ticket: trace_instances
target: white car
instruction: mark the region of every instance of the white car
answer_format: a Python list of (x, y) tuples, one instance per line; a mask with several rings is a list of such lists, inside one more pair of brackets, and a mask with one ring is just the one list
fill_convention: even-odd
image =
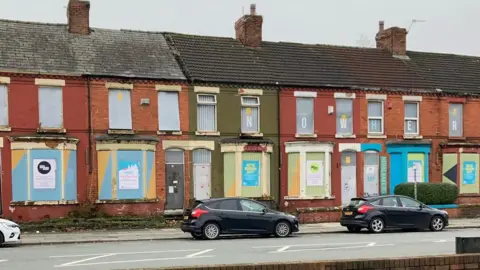
[(0, 246), (1, 244), (18, 243), (20, 240), (20, 233), (21, 235), (20, 227), (19, 225), (12, 221), (0, 218)]

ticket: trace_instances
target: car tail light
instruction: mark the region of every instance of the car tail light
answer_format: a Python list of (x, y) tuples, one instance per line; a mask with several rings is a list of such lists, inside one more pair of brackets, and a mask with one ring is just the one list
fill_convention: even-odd
[(374, 207), (369, 205), (363, 205), (359, 208), (358, 208), (357, 212), (361, 214), (365, 214), (366, 213), (370, 210), (374, 209)]
[(198, 219), (201, 215), (208, 213), (208, 210), (199, 209), (195, 209), (191, 214), (192, 218)]

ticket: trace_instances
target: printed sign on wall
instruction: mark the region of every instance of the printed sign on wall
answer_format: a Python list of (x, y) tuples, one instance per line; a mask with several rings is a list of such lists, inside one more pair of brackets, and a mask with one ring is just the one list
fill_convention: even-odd
[(34, 189), (55, 189), (56, 185), (56, 159), (33, 159), (33, 183)]
[(420, 160), (409, 160), (408, 163), (408, 182), (423, 182), (422, 175), (423, 166), (423, 162)]
[(385, 156), (381, 156), (380, 159), (380, 189), (381, 195), (386, 195), (387, 193), (387, 157)]
[(139, 189), (139, 166), (135, 163), (130, 162), (126, 161), (120, 161), (119, 166), (120, 167), (119, 174), (119, 189), (126, 190), (132, 190)]
[(321, 160), (310, 160), (308, 161), (307, 162), (307, 171), (306, 176), (307, 186), (322, 186), (323, 184), (323, 161)]
[(242, 185), (245, 186), (259, 186), (260, 166), (260, 161), (256, 160), (243, 160), (242, 165)]
[(476, 162), (472, 161), (464, 161), (462, 166), (463, 168), (463, 184), (466, 184), (471, 185), (475, 184), (476, 178), (476, 174), (477, 166)]

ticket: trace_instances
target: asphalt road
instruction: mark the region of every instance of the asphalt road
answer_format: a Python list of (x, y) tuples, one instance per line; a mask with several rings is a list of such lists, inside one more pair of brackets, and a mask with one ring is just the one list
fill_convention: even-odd
[(325, 260), (392, 257), (451, 254), (455, 252), (455, 236), (480, 236), (480, 229), (466, 229), (464, 230), (450, 230), (434, 233), (429, 231), (419, 232), (390, 232), (377, 235), (362, 232), (357, 234), (343, 233), (331, 233), (327, 234), (294, 236), (285, 239), (269, 238), (233, 238), (210, 241), (192, 240), (188, 239), (114, 243), (79, 244), (57, 245), (4, 247), (0, 248), (0, 269), (16, 270), (33, 269), (39, 270), (64, 269), (84, 269), (95, 270), (199, 265), (204, 264), (234, 264), (234, 263)]

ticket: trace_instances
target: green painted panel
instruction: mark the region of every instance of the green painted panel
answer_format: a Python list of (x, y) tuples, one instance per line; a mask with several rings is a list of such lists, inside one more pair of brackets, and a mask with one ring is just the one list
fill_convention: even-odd
[(266, 159), (267, 161), (265, 165), (267, 169), (267, 180), (268, 178), (267, 185), (267, 195), (270, 196), (271, 194), (271, 179), (272, 181), (271, 174), (271, 155), (270, 153), (266, 153)]
[[(326, 193), (325, 190), (325, 181), (327, 181), (327, 178), (326, 180), (324, 176), (323, 178), (323, 185), (319, 186), (308, 186), (308, 183), (306, 183), (306, 196), (315, 196), (324, 197)], [(317, 161), (321, 160), (323, 164), (323, 167), (322, 170), (324, 174), (326, 169), (325, 166), (325, 154), (323, 153), (306, 153), (306, 161), (313, 160), (317, 160)], [(307, 172), (305, 172), (305, 181), (307, 181)]]
[[(423, 153), (410, 153), (408, 154), (407, 171), (407, 177), (409, 182), (414, 182), (415, 179), (418, 182), (425, 182), (425, 174), (424, 176), (425, 168), (425, 154)], [(411, 168), (412, 168), (413, 164), (417, 164), (418, 162), (421, 167), (420, 172), (416, 171), (415, 169), (415, 174)], [(418, 174), (419, 178), (416, 178)]]
[[(457, 165), (457, 155), (459, 154), (453, 153), (449, 154), (443, 154), (443, 156), (442, 161), (443, 159), (442, 166), (442, 182), (445, 183), (454, 183), (453, 181), (446, 177), (445, 176), (446, 173), (455, 166)], [(455, 174), (455, 178), (456, 180), (456, 176)]]
[(224, 153), (224, 185), (224, 196), (227, 197), (234, 197), (235, 195), (235, 153)]
[(300, 194), (300, 177), (299, 166), (298, 161), (299, 163), (300, 154), (298, 153), (288, 153), (288, 196), (299, 196)]
[[(245, 152), (243, 153), (242, 154), (242, 161), (245, 160), (258, 160), (260, 164), (259, 173), (260, 178), (259, 185), (257, 186), (243, 186), (242, 184), (242, 190), (241, 195), (244, 197), (260, 197), (263, 195), (262, 192), (262, 186), (265, 180), (267, 179), (262, 179), (262, 175), (261, 173), (264, 165), (261, 161), (262, 157), (262, 153), (250, 152)], [(241, 179), (238, 180), (241, 181)]]
[(478, 173), (479, 155), (475, 153), (461, 153), (460, 156), (460, 176), (459, 187), (460, 193), (479, 193)]

